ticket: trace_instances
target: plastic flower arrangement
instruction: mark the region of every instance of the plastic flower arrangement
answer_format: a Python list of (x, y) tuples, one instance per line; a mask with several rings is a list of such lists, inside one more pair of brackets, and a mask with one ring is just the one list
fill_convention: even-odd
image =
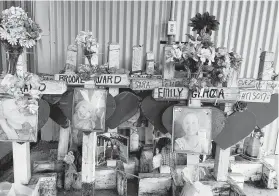
[(14, 74), (15, 72), (15, 67), (18, 60), (19, 55), (22, 53), (24, 48), (30, 48), (37, 44), (35, 43), (41, 39), (41, 35), (42, 31), (37, 23), (36, 23), (30, 18), (28, 18), (27, 14), (22, 8), (18, 7), (12, 7), (1, 12), (0, 27), (0, 40), (3, 45), (5, 49), (9, 54), (9, 58), (10, 62), (8, 72)]
[(82, 46), (84, 50), (84, 54), (88, 59), (90, 66), (92, 66), (91, 60), (92, 56), (98, 52), (99, 44), (97, 43), (97, 39), (93, 37), (93, 33), (91, 32), (89, 32), (81, 31), (77, 36), (75, 40), (76, 44)]
[(177, 68), (181, 70), (186, 71), (187, 79), (186, 85), (192, 90), (193, 90), (205, 87), (216, 86), (217, 84), (227, 82), (231, 69), (238, 70), (241, 64), (241, 57), (237, 54), (233, 52), (228, 52), (226, 48), (216, 48), (211, 40), (211, 36), (212, 32), (218, 30), (219, 22), (215, 20), (215, 16), (212, 16), (207, 12), (203, 14), (198, 13), (195, 17), (191, 19), (189, 26), (193, 27), (192, 31), (197, 31), (197, 35), (195, 38), (193, 35), (187, 34), (189, 41), (184, 44), (174, 45), (172, 49), (167, 56), (168, 61), (173, 61)]

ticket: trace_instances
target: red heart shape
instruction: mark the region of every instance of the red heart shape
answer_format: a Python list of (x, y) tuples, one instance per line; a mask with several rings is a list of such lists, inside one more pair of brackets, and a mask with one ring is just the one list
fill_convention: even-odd
[(269, 103), (248, 103), (247, 106), (248, 111), (252, 112), (256, 117), (256, 125), (260, 128), (262, 128), (271, 123), (278, 117), (278, 94), (273, 94)]
[(106, 120), (106, 124), (110, 129), (114, 129), (115, 128), (124, 122), (128, 120), (135, 115), (138, 110), (140, 102), (139, 103), (139, 99), (137, 96), (130, 92), (123, 92), (114, 97), (114, 99), (116, 104), (116, 108), (113, 114)]
[(256, 118), (254, 114), (246, 110), (247, 111), (241, 112), (236, 112), (231, 115), (228, 117), (224, 128), (221, 132), (214, 140), (222, 149), (226, 149), (230, 147), (246, 137), (253, 131), (256, 125)]
[(162, 116), (165, 110), (169, 107), (173, 105), (177, 104), (177, 102), (157, 101), (150, 96), (148, 96), (142, 101), (141, 108), (141, 109), (144, 115), (150, 122), (153, 126), (164, 134), (168, 132), (168, 131), (165, 127), (162, 122)]

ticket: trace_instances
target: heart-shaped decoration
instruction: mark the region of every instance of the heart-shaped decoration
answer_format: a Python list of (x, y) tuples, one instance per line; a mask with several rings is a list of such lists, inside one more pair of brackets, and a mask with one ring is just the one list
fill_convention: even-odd
[(106, 120), (108, 119), (112, 116), (116, 109), (116, 103), (114, 97), (109, 93), (107, 93), (106, 109)]
[(114, 129), (115, 128), (124, 122), (128, 120), (136, 114), (138, 110), (140, 102), (139, 103), (139, 99), (137, 96), (130, 92), (123, 92), (114, 97), (114, 99), (116, 104), (116, 108), (112, 115), (106, 120), (106, 124), (110, 129)]
[(162, 122), (164, 126), (171, 135), (172, 133), (173, 117), (173, 110), (174, 106), (182, 106), (184, 105), (185, 107), (185, 104), (178, 103), (180, 104), (173, 105), (167, 108), (163, 113), (162, 118)]
[(168, 133), (168, 131), (165, 127), (162, 122), (162, 116), (165, 110), (169, 107), (173, 105), (177, 104), (177, 102), (157, 101), (150, 96), (148, 96), (142, 101), (141, 108), (141, 109), (144, 115), (154, 127), (163, 133)]
[(131, 118), (124, 122), (120, 125), (117, 127), (121, 128), (125, 128), (134, 127), (140, 116), (140, 110), (139, 108), (135, 115), (131, 117)]
[(226, 121), (225, 126), (221, 132), (214, 140), (222, 149), (226, 149), (230, 147), (246, 137), (253, 131), (256, 125), (256, 118), (254, 114), (246, 110), (247, 111), (241, 112), (236, 112), (229, 116)]
[(260, 128), (262, 128), (271, 123), (278, 117), (278, 94), (273, 94), (269, 103), (248, 103), (247, 106), (248, 111), (252, 112), (256, 117), (256, 125)]
[(37, 130), (41, 130), (41, 129), (47, 122), (49, 118), (50, 112), (50, 107), (48, 103), (44, 100), (40, 99), (38, 102), (39, 106), (38, 113), (38, 125)]
[(224, 112), (221, 110), (215, 107), (208, 107), (211, 108), (212, 114), (212, 140), (213, 140), (221, 133), (225, 126), (226, 120), (227, 119)]
[(72, 111), (73, 99), (73, 95), (74, 91), (73, 90), (69, 90), (65, 92), (62, 96), (59, 102), (59, 106), (63, 112), (66, 117), (70, 120), (72, 120)]

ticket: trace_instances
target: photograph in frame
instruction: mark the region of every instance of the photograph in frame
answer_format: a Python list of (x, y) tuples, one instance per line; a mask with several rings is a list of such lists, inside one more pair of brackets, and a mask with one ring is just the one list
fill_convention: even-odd
[(102, 134), (98, 134), (97, 152), (97, 165), (103, 165), (105, 164), (107, 160), (120, 160), (126, 163), (128, 163), (129, 157), (129, 137), (116, 133), (106, 133)]
[(38, 126), (38, 101), (27, 96), (23, 96), (23, 97), (18, 99), (10, 98), (4, 96), (0, 98), (0, 141), (5, 141), (28, 142), (37, 142)]
[(92, 132), (104, 132), (105, 128), (106, 103), (107, 95), (107, 91), (103, 89), (92, 89), (80, 88), (76, 88), (74, 91), (73, 104), (73, 113), (72, 120), (73, 128), (76, 129), (83, 131)]
[(173, 152), (180, 153), (204, 154), (211, 154), (211, 140), (212, 118), (212, 113), (210, 108), (195, 108), (184, 106), (175, 106), (173, 109), (173, 116), (172, 139), (172, 148)]

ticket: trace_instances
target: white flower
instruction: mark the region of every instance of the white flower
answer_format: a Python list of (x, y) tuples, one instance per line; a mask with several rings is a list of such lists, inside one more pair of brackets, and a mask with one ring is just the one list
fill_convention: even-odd
[(198, 52), (197, 56), (200, 57), (201, 62), (203, 62), (203, 63), (207, 60), (209, 61), (208, 65), (211, 65), (212, 62), (214, 62), (215, 54), (215, 50), (214, 48), (208, 49), (210, 48), (205, 49), (207, 48), (200, 48), (202, 49), (198, 50)]
[(30, 96), (32, 96), (34, 98), (39, 99), (40, 97), (40, 91), (38, 90), (31, 89), (29, 92)]

